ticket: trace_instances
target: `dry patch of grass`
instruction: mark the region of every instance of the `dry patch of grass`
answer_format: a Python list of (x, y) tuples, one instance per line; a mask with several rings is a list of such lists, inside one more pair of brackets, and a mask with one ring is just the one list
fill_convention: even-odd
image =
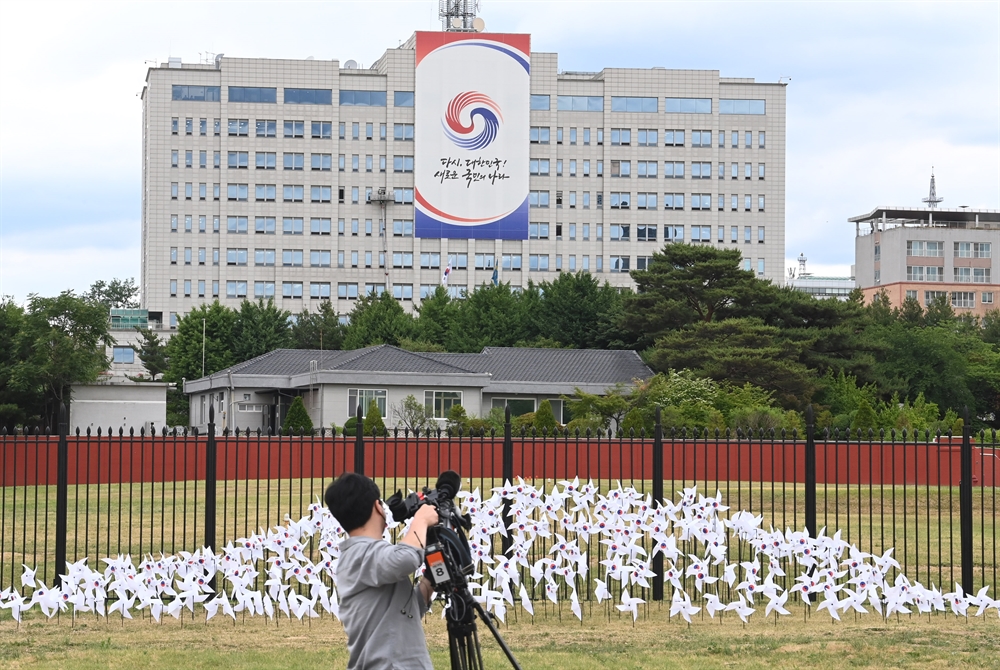
[[(562, 618), (523, 620), (501, 627), (502, 634), (524, 668), (555, 669), (743, 668), (944, 667), (1000, 668), (1000, 621), (995, 617), (967, 620), (943, 615), (895, 618), (885, 622), (871, 616), (834, 623), (824, 616), (755, 620), (745, 626), (732, 616), (722, 621), (698, 618), (693, 625), (667, 619), (667, 608), (654, 607), (634, 625), (628, 617), (589, 615), (582, 623), (564, 611)], [(0, 666), (8, 668), (242, 668), (247, 669), (345, 667), (347, 659), (344, 632), (339, 622), (329, 617), (306, 622), (247, 619), (235, 623), (230, 619), (166, 621), (80, 618), (73, 622), (66, 616), (49, 621), (35, 615), (17, 627), (9, 618), (0, 624)], [(425, 629), (435, 668), (449, 668), (446, 627), (438, 615), (426, 620)], [(510, 666), (485, 626), (478, 626), (486, 668), (504, 668)]]

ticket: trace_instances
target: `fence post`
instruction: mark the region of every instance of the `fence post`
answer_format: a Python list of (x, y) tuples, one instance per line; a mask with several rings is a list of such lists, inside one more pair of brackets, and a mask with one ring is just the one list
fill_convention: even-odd
[(58, 414), (57, 478), (56, 519), (55, 560), (55, 568), (53, 582), (53, 587), (58, 589), (60, 576), (66, 574), (67, 555), (66, 557), (68, 525), (67, 521), (68, 515), (68, 412), (65, 403), (60, 403)]
[(364, 475), (365, 471), (364, 431), (364, 422), (363, 409), (360, 400), (356, 412), (355, 441), (354, 470), (356, 473)]
[(969, 423), (969, 413), (967, 405), (963, 410), (963, 419), (962, 442), (960, 454), (960, 469), (961, 473), (960, 488), (961, 565), (962, 585), (963, 590), (967, 593), (973, 593), (973, 544), (972, 463), (971, 429)]
[(816, 538), (817, 528), (817, 506), (816, 489), (817, 473), (814, 417), (813, 408), (811, 404), (806, 407), (806, 428), (805, 463), (805, 524), (810, 537)]
[(217, 481), (217, 455), (216, 432), (214, 403), (209, 404), (209, 421), (207, 425), (207, 436), (205, 456), (205, 519), (204, 523), (205, 531), (205, 546), (215, 551), (216, 539), (217, 493), (216, 485)]
[[(653, 474), (652, 479), (652, 494), (654, 507), (660, 507), (663, 503), (664, 498), (663, 455), (663, 433), (661, 421), (661, 409), (658, 405), (655, 410), (655, 419), (652, 461)], [(653, 559), (653, 599), (657, 601), (663, 600), (663, 581), (664, 577), (663, 562), (663, 552), (657, 552)]]
[[(511, 412), (508, 405), (505, 409), (504, 438), (502, 452), (502, 486), (508, 482), (512, 482), (514, 476), (513, 465), (514, 460), (512, 434)], [(510, 509), (511, 505), (509, 499), (504, 501), (502, 516), (505, 529), (511, 524)], [(509, 531), (502, 536), (502, 551), (505, 553), (513, 546)]]

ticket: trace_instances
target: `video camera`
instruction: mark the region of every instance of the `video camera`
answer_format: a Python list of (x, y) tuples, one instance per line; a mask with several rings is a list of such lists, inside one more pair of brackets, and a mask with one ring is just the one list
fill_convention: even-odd
[(404, 498), (399, 490), (386, 501), (394, 520), (398, 523), (411, 518), (422, 505), (429, 504), (435, 507), (439, 517), (439, 524), (428, 528), (425, 552), (426, 573), (434, 584), (435, 590), (444, 595), (467, 586), (466, 576), (472, 573), (474, 568), (465, 531), (471, 529), (471, 517), (460, 514), (453, 499), (461, 486), (461, 476), (454, 471), (449, 470), (440, 474), (434, 489), (425, 488), (420, 492), (413, 492)]

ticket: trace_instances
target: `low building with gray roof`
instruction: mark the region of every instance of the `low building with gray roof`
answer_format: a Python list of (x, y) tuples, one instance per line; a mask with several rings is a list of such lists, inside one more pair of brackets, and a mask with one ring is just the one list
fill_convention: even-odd
[(589, 393), (602, 394), (609, 387), (651, 377), (653, 373), (633, 350), (585, 350), (488, 347), (476, 354), (411, 352), (387, 344), (348, 351), (279, 349), (185, 384), (183, 389), (190, 398), (190, 425), (205, 430), (211, 406), (215, 408), (217, 426), (267, 431), (280, 425), (294, 397), (301, 396), (315, 426), (342, 426), (356, 411), (359, 403), (366, 412), (371, 401), (375, 401), (387, 426), (397, 426), (398, 418), (393, 410), (410, 394), (423, 403), (429, 415), (442, 423), (453, 405), (462, 405), (469, 416), (485, 416), (494, 408), (510, 407), (513, 416), (534, 411), (542, 400), (549, 399), (558, 420), (566, 423), (570, 417), (561, 396), (573, 393), (578, 388)]

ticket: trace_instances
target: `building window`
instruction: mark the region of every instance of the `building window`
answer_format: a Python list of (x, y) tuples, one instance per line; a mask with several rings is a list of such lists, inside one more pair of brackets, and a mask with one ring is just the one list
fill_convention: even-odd
[(125, 346), (115, 346), (113, 349), (113, 362), (117, 364), (131, 364), (135, 362), (135, 357), (134, 359), (135, 352), (131, 347)]
[(529, 239), (549, 239), (549, 223), (529, 223)]
[(692, 147), (712, 147), (713, 135), (712, 131), (704, 130), (705, 131), (693, 130), (692, 133)]
[(532, 94), (530, 97), (530, 110), (548, 111), (550, 108), (550, 95), (538, 95)]
[(685, 162), (664, 162), (664, 177), (670, 179), (683, 179), (685, 175)]
[(285, 217), (283, 220), (283, 235), (303, 235), (303, 218), (299, 217)]
[(303, 250), (287, 249), (282, 251), (283, 262), (283, 266), (290, 267), (301, 267), (303, 264)]
[(708, 162), (692, 162), (691, 167), (691, 175), (693, 179), (710, 179), (712, 176), (712, 164)]
[(630, 225), (620, 225), (616, 224), (610, 226), (610, 239), (616, 241), (628, 241), (630, 238)]
[(993, 304), (994, 300), (993, 301), (994, 296), (993, 292), (983, 292), (981, 296), (981, 304), (985, 305), (989, 304)]
[(394, 124), (394, 139), (398, 141), (412, 141), (414, 133), (414, 124)]
[(758, 203), (757, 205), (758, 211), (765, 211), (765, 196), (763, 195), (758, 195)]
[(502, 271), (521, 271), (522, 267), (522, 254), (502, 254)]
[(665, 98), (665, 113), (687, 113), (712, 114), (712, 99)]
[(332, 187), (328, 186), (311, 186), (311, 202), (316, 203), (327, 203), (331, 201)]
[[(394, 202), (398, 204), (413, 204), (413, 194), (414, 190), (411, 188), (394, 188)], [(352, 189), (352, 197), (355, 190), (357, 189)]]
[[(603, 96), (579, 96), (561, 95), (557, 97), (557, 107), (558, 111), (595, 111), (599, 112), (603, 111), (603, 104), (604, 100)], [(589, 135), (589, 129), (585, 129), (585, 133)], [(589, 144), (589, 139), (585, 139), (585, 144)]]
[(532, 175), (549, 175), (550, 171), (550, 159), (529, 159), (529, 173)]
[(907, 252), (907, 256), (928, 257), (943, 257), (943, 251), (944, 243), (937, 241), (930, 241), (908, 240), (906, 248)]
[(282, 294), (284, 298), (299, 299), (303, 297), (303, 282), (283, 282), (282, 285), (283, 292)]
[(670, 210), (684, 210), (684, 194), (678, 193), (668, 193), (664, 195), (665, 209)]
[(246, 234), (248, 231), (248, 217), (234, 216), (229, 216), (227, 219), (227, 230), (229, 233), (240, 234)]
[(275, 266), (276, 250), (274, 249), (259, 248), (255, 250), (255, 266)]
[(981, 243), (978, 242), (973, 244), (973, 256), (976, 258), (991, 258), (991, 243), (987, 242)]
[(631, 130), (627, 128), (612, 128), (611, 133), (611, 144), (614, 146), (629, 146), (631, 141)]
[(610, 257), (610, 272), (615, 273), (627, 273), (630, 269), (630, 256), (613, 256)]
[(972, 268), (968, 267), (957, 267), (953, 269), (954, 275), (954, 282), (959, 283), (971, 283), (972, 279)]
[(227, 281), (227, 298), (245, 298), (247, 294), (247, 281)]
[(393, 252), (392, 256), (393, 258), (393, 268), (413, 268), (413, 252)]
[(699, 226), (695, 225), (691, 227), (691, 242), (711, 242), (711, 226)]
[(657, 193), (643, 193), (641, 192), (637, 194), (637, 209), (644, 210), (655, 210), (657, 207)]
[(665, 138), (665, 146), (684, 146), (685, 142), (685, 130), (673, 130), (669, 129), (664, 132)]
[(394, 172), (399, 173), (412, 173), (414, 168), (414, 160), (412, 156), (406, 156), (398, 155), (393, 157)]
[(311, 137), (314, 139), (332, 139), (332, 123), (323, 121), (313, 121), (311, 124)]
[(304, 198), (304, 187), (300, 185), (283, 185), (283, 201), (288, 202), (302, 202)]
[[(463, 400), (463, 393), (460, 391), (437, 391), (427, 390), (424, 395), (425, 397), (425, 412), (430, 417), (439, 420), (443, 420), (448, 418), (449, 413), (453, 407), (461, 405)], [(547, 99), (549, 96), (543, 96)]]
[(249, 119), (228, 119), (228, 136), (249, 136)]
[(312, 282), (310, 285), (310, 299), (322, 299), (329, 300), (331, 297), (331, 286), (329, 282)]
[(686, 228), (682, 225), (664, 225), (664, 240), (666, 241), (678, 243), (683, 242), (685, 238), (684, 229)]
[[(657, 178), (658, 174), (658, 165), (657, 161), (637, 161), (637, 178)], [(571, 177), (576, 172), (571, 168)], [(575, 164), (575, 161), (571, 161), (571, 166)]]
[(530, 143), (539, 144), (549, 144), (550, 140), (550, 128), (546, 127), (530, 127), (529, 134), (529, 139)]
[(658, 110), (658, 99), (654, 97), (613, 96), (612, 96), (611, 101), (612, 112), (635, 112), (656, 113)]
[(229, 248), (227, 251), (227, 265), (236, 266), (247, 266), (248, 249), (244, 248)]
[(529, 207), (536, 208), (549, 208), (550, 193), (547, 191), (529, 191)]
[(362, 415), (367, 415), (368, 409), (372, 401), (375, 401), (377, 407), (383, 419), (387, 418), (387, 391), (383, 389), (361, 389), (353, 388), (348, 390), (349, 398), (348, 411), (348, 415), (352, 417), (356, 417), (360, 408)]
[(393, 220), (393, 235), (396, 236), (412, 237), (413, 233), (413, 220)]
[(248, 87), (228, 86), (228, 102), (235, 102), (260, 103), (277, 103), (277, 89), (272, 87)]
[(543, 255), (531, 254), (529, 257), (529, 271), (549, 271), (549, 255)]
[(397, 284), (393, 286), (393, 297), (398, 300), (413, 300), (413, 288), (412, 284)]
[(975, 292), (951, 292), (951, 304), (953, 308), (975, 308)]
[(636, 225), (637, 232), (636, 239), (639, 241), (644, 241), (655, 242), (657, 239), (657, 225)]
[(610, 208), (615, 209), (630, 209), (630, 192), (611, 192), (610, 197)]
[(765, 115), (765, 100), (735, 99), (720, 99), (719, 104), (719, 113), (725, 115), (734, 114)]

